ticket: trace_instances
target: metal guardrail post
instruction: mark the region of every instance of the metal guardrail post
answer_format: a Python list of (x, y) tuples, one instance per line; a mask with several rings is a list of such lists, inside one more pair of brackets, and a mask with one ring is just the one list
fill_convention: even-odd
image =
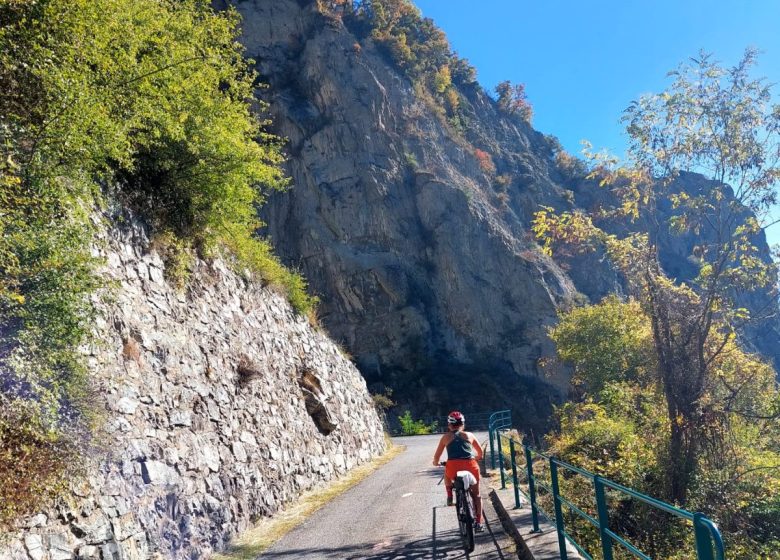
[(495, 451), (493, 439), (493, 435), (494, 429), (493, 431), (492, 426), (489, 430), (490, 449), (491, 457), (491, 468), (495, 470)]
[(530, 496), (532, 515), (533, 533), (540, 533), (538, 515), (538, 510), (536, 502), (536, 494), (531, 451), (529, 447), (525, 444), (523, 445), (526, 461), (526, 467), (528, 479), (529, 495)]
[(694, 517), (693, 522), (694, 529), (697, 560), (715, 560), (711, 537), (709, 529), (702, 523), (703, 514), (699, 513), (694, 513), (693, 516)]
[(605, 489), (600, 476), (593, 476), (594, 485), (598, 516), (600, 537), (601, 543), (603, 560), (613, 560), (612, 541), (611, 537), (606, 533), (609, 528), (609, 520)]
[(557, 466), (553, 457), (550, 457), (549, 461), (550, 469), (551, 483), (553, 494), (556, 527), (558, 535), (558, 540), (561, 560), (568, 560), (566, 545), (564, 521), (561, 504)]
[[(496, 434), (496, 444), (499, 440), (498, 432), (503, 428), (505, 429), (511, 427), (511, 411), (507, 410), (502, 410), (491, 414), (488, 420), (488, 428), (490, 440), (491, 454), (491, 469), (496, 469), (496, 449), (494, 446), (493, 435)], [(500, 445), (498, 451), (500, 454)]]
[(500, 430), (496, 430), (496, 434), (497, 446), (499, 457), (499, 466), (501, 478), (501, 489), (506, 489), (506, 477), (505, 472), (503, 451), (500, 436)]
[(514, 492), (515, 505), (515, 509), (519, 509), (521, 507), (519, 493), (519, 485), (517, 471), (517, 467), (515, 453), (515, 443), (514, 439), (510, 437), (509, 439), (510, 447), (510, 451), (512, 472), (512, 476)]

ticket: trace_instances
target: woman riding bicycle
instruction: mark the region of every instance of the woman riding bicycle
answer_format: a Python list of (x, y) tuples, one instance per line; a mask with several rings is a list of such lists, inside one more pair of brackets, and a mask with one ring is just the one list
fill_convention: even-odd
[(469, 488), (475, 507), (475, 522), (474, 529), (478, 532), (483, 530), (481, 522), (482, 518), (482, 506), (479, 487), (480, 473), (478, 461), (482, 459), (483, 451), (475, 436), (471, 432), (464, 432), (465, 418), (459, 411), (453, 411), (447, 418), (448, 427), (449, 431), (442, 436), (433, 458), (433, 465), (437, 467), (445, 447), (447, 451), (447, 459), (444, 478), (448, 506), (453, 505), (453, 484), (458, 471), (470, 471), (478, 482)]

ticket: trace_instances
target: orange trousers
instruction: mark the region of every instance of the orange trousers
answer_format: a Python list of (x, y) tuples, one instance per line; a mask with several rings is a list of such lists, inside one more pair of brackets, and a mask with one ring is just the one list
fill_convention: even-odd
[(457, 471), (468, 471), (472, 473), (478, 482), (480, 481), (480, 471), (478, 462), (474, 459), (448, 459), (445, 466), (445, 478), (448, 483), (448, 486), (452, 484), (457, 475)]

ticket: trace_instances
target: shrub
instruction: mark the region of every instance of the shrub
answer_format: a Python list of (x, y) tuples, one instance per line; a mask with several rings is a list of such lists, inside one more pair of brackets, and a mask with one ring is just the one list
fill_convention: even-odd
[(498, 188), (498, 189), (502, 191), (506, 191), (512, 181), (512, 176), (509, 174), (502, 174), (495, 177), (495, 184)]
[(479, 166), (482, 171), (488, 175), (493, 176), (496, 172), (496, 168), (491, 155), (487, 152), (478, 148), (474, 148), (474, 155), (476, 158)]
[(573, 383), (592, 394), (599, 393), (606, 384), (626, 379), (633, 380), (648, 376), (648, 370), (652, 368), (652, 336), (648, 322), (637, 301), (622, 302), (615, 296), (609, 296), (600, 303), (577, 308), (560, 314), (560, 323), (549, 330), (550, 337), (556, 344), (560, 358), (574, 366)]
[(68, 474), (72, 472), (79, 451), (71, 434), (66, 434), (61, 430), (47, 427), (36, 406), (29, 404), (22, 406), (18, 402), (12, 405), (5, 399), (0, 398), (0, 463), (0, 529), (7, 529), (20, 517), (34, 513), (43, 504), (54, 497), (65, 488)]
[(392, 389), (386, 388), (382, 393), (374, 393), (371, 395), (378, 414), (384, 418), (385, 415), (388, 410), (397, 404), (391, 399), (392, 395)]
[(449, 89), (452, 84), (450, 69), (447, 65), (443, 65), (434, 75), (434, 89), (436, 93), (442, 94)]
[(497, 100), (498, 108), (503, 112), (510, 115), (517, 115), (525, 122), (530, 124), (533, 113), (532, 107), (528, 101), (524, 84), (513, 84), (509, 81), (503, 81), (498, 84), (495, 89), (497, 96)]
[(437, 426), (437, 422), (432, 422), (431, 424), (427, 424), (422, 420), (414, 420), (409, 410), (406, 410), (403, 415), (398, 418), (401, 424), (401, 430), (403, 435), (425, 435), (433, 433)]
[(451, 86), (444, 91), (444, 97), (446, 104), (447, 113), (456, 116), (460, 122), (464, 119), (460, 112), (461, 102), (461, 96), (455, 87)]
[(555, 164), (566, 179), (577, 179), (585, 177), (588, 173), (587, 165), (580, 159), (573, 156), (564, 150), (561, 150), (556, 152), (554, 160)]

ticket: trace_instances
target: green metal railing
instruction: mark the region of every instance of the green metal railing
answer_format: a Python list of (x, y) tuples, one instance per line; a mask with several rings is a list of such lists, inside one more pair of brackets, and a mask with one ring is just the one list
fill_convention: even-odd
[[(507, 439), (509, 444), (509, 459), (514, 490), (515, 508), (521, 508), (521, 493), (529, 501), (531, 508), (533, 532), (539, 532), (539, 514), (556, 526), (561, 560), (568, 560), (566, 545), (567, 541), (588, 560), (594, 559), (567, 529), (564, 520), (564, 509), (584, 520), (598, 531), (602, 560), (613, 560), (613, 548), (616, 544), (636, 558), (647, 560), (653, 559), (609, 527), (608, 490), (628, 496), (656, 509), (691, 522), (697, 560), (725, 560), (724, 546), (720, 532), (715, 524), (700, 513), (691, 513), (616, 483), (541, 452), (526, 444), (509, 437), (505, 425), (508, 411), (501, 411), (490, 434), (491, 440), (491, 461), (494, 467), (497, 453), (503, 488), (505, 488), (504, 455), (500, 439)], [(584, 477), (592, 483), (594, 492), (596, 517), (588, 514), (561, 493), (559, 469)], [(552, 498), (554, 513), (550, 515), (539, 507), (536, 494), (540, 488)], [(517, 455), (524, 457), (527, 480), (527, 492), (519, 487)], [(549, 481), (540, 478), (534, 469), (534, 460), (549, 468)], [(522, 447), (522, 453), (517, 451), (517, 446)], [(494, 437), (496, 444), (493, 448)]]
[[(512, 423), (511, 418), (511, 411), (507, 410), (503, 410), (492, 413), (489, 417), (488, 422), (488, 428), (490, 445), (491, 459), (491, 468), (496, 469), (496, 446), (494, 446), (494, 439), (498, 440), (500, 436), (500, 431), (509, 429)], [(502, 488), (505, 487), (504, 481), (503, 468), (502, 469)], [(500, 444), (499, 440), (495, 442)], [(500, 445), (498, 445), (498, 449), (500, 450)]]

